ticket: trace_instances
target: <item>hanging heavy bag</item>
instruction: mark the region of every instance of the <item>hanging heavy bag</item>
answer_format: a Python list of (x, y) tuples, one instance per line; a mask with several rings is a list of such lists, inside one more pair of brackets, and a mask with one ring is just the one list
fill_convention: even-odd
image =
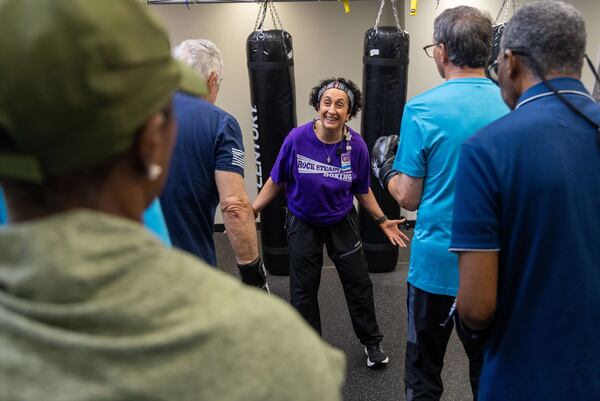
[[(364, 43), (363, 72), (363, 104), (361, 132), (370, 153), (376, 140), (380, 137), (399, 133), (404, 106), (406, 102), (409, 52), (409, 35), (400, 27), (394, 1), (392, 4), (396, 18), (396, 26), (377, 26), (379, 21), (384, 2), (382, 1), (375, 26), (366, 32)], [(359, 225), (364, 251), (370, 272), (386, 272), (394, 270), (398, 260), (399, 248), (391, 244), (367, 211), (360, 207), (359, 212)], [(392, 220), (400, 217), (400, 208), (396, 201), (378, 183), (378, 178), (371, 175), (371, 188), (383, 212)]]
[[(288, 32), (280, 29), (262, 31), (262, 23), (248, 36), (247, 43), (247, 57), (249, 76), (251, 101), (252, 127), (254, 142), (257, 187), (259, 192), (270, 176), (271, 171), (283, 141), (288, 132), (297, 125), (295, 106), (295, 94), (292, 45), (292, 39)], [(286, 201), (283, 191), (260, 213), (262, 249), (263, 260), (266, 268), (273, 275), (289, 275), (289, 261), (286, 235), (284, 229)], [(264, 3), (263, 21), (269, 1)], [(271, 8), (272, 17), (275, 9)]]
[(520, 0), (503, 0), (493, 26), (493, 31), (492, 46), (487, 68), (485, 70), (485, 75), (489, 78), (491, 78), (489, 71), (491, 66), (495, 66), (499, 55), (502, 37), (505, 27), (506, 20), (508, 21), (510, 13), (514, 14), (520, 6)]

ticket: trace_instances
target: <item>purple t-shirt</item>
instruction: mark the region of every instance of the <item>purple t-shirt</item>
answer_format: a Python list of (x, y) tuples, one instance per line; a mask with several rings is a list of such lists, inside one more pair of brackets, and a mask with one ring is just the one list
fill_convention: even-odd
[[(313, 121), (291, 130), (285, 139), (271, 172), (271, 177), (277, 185), (284, 184), (289, 210), (300, 219), (315, 226), (327, 226), (339, 222), (349, 213), (353, 206), (353, 197), (355, 193), (367, 194), (370, 186), (370, 171), (368, 150), (364, 141), (356, 131), (349, 129), (352, 136), (350, 143), (352, 149), (347, 153), (345, 139), (335, 144), (326, 145), (318, 139), (313, 129)], [(331, 163), (327, 161), (329, 155)]]

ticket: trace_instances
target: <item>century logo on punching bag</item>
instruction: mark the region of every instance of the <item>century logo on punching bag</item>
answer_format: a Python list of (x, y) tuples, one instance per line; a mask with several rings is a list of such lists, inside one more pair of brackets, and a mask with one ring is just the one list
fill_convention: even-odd
[[(257, 189), (261, 190), (269, 177), (278, 154), (287, 133), (296, 126), (295, 94), (292, 37), (281, 25), (272, 0), (263, 0), (260, 4), (259, 13), (254, 30), (248, 37), (246, 47), (250, 89), (250, 100), (252, 119), (252, 130), (254, 143)], [(265, 266), (271, 274), (282, 275), (288, 274), (288, 259), (287, 238), (284, 228), (287, 202), (283, 191), (260, 213), (261, 228), (260, 232), (262, 253)], [(276, 29), (267, 30), (263, 29), (263, 24), (268, 8)]]
[(260, 149), (260, 136), (258, 126), (258, 118), (257, 107), (253, 104), (251, 108), (252, 120), (252, 128), (254, 144), (255, 161), (256, 171), (257, 188), (260, 190), (263, 185), (263, 179), (261, 158)]

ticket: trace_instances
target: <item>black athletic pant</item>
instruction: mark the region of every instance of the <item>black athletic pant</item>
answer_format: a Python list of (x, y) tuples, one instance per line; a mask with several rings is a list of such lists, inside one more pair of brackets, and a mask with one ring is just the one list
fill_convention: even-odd
[[(445, 327), (440, 326), (446, 319), (454, 301), (454, 297), (430, 293), (408, 284), (407, 300), (408, 320), (407, 346), (405, 361), (405, 385), (407, 401), (440, 400), (443, 390), (441, 375), (447, 345), (455, 323), (451, 319)], [(476, 400), (480, 373), (483, 362), (483, 346), (463, 343), (464, 348), (469, 359), (469, 376), (474, 400)]]
[(323, 244), (327, 249), (328, 253), (335, 265), (342, 284), (354, 331), (363, 344), (379, 344), (382, 339), (376, 319), (372, 283), (369, 277), (367, 263), (362, 251), (362, 246), (358, 232), (356, 220), (357, 213), (354, 208), (341, 222), (327, 227), (317, 227), (304, 222), (289, 212), (286, 224), (288, 239), (290, 270), (290, 283), (291, 303), (317, 332), (321, 334), (321, 323), (318, 296), (323, 260)]

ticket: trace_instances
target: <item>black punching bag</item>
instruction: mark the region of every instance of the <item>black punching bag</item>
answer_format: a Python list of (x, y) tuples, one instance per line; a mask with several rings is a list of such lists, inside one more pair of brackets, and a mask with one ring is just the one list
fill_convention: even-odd
[[(395, 27), (384, 26), (370, 29), (365, 33), (363, 65), (363, 92), (364, 98), (362, 116), (361, 133), (367, 145), (370, 155), (374, 143), (380, 137), (399, 133), (404, 106), (406, 101), (409, 53), (409, 34)], [(360, 208), (359, 213), (360, 232), (370, 272), (384, 272), (393, 271), (397, 263), (399, 248), (391, 244), (367, 211)], [(399, 218), (400, 214), (399, 204), (379, 185), (377, 178), (371, 173), (371, 187), (378, 202), (384, 213), (391, 219)]]
[[(295, 93), (292, 51), (292, 37), (285, 31), (279, 30), (253, 31), (247, 39), (247, 56), (251, 97), (252, 128), (254, 141), (257, 187), (259, 192), (270, 176), (271, 171), (283, 141), (288, 132), (297, 125), (295, 106)], [(287, 275), (289, 271), (287, 240), (284, 228), (286, 201), (283, 191), (261, 212), (261, 232), (263, 260), (268, 271), (275, 275)]]

